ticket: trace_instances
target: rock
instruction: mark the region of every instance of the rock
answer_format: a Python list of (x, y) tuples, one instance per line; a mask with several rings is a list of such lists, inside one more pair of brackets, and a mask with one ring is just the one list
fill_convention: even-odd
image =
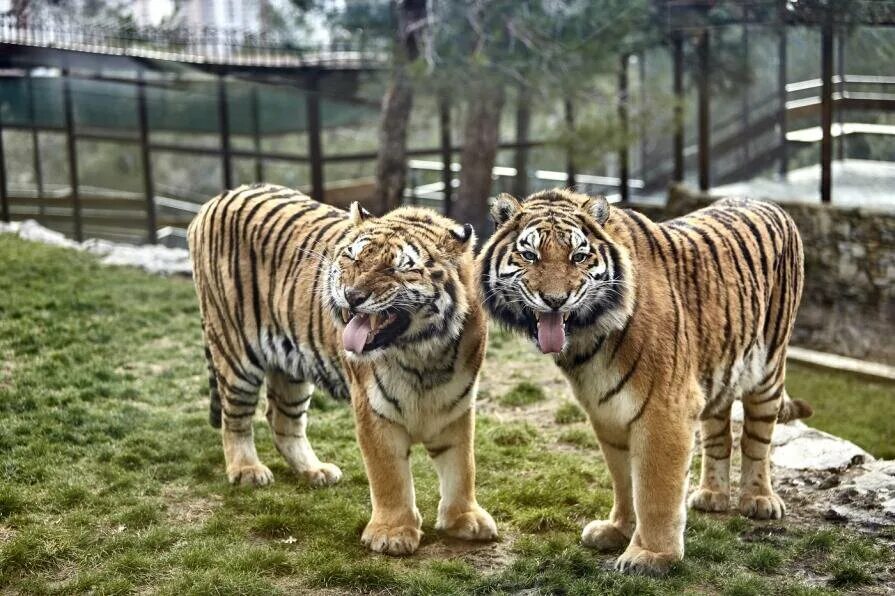
[(857, 457), (862, 461), (874, 461), (873, 456), (850, 442), (800, 424), (778, 425), (775, 429), (773, 440), (774, 448), (771, 458), (774, 466), (799, 470), (842, 470), (854, 465)]
[(834, 508), (830, 508), (823, 513), (823, 518), (828, 521), (840, 522), (844, 522), (848, 520), (848, 517), (842, 512)]
[(840, 475), (834, 474), (829, 476), (821, 482), (818, 486), (819, 489), (827, 490), (834, 487), (838, 486), (841, 482)]

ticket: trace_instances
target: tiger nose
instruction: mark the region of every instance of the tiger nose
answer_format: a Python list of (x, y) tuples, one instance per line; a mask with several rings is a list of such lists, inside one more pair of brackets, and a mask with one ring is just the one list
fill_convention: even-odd
[(357, 307), (368, 299), (371, 293), (357, 288), (349, 288), (345, 290), (345, 297), (350, 307)]
[(557, 310), (564, 305), (568, 297), (568, 294), (562, 295), (552, 295), (542, 294), (542, 299), (547, 306), (552, 309)]

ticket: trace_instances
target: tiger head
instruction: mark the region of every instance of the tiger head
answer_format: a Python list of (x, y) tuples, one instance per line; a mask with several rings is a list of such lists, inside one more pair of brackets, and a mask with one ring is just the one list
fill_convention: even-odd
[(495, 198), (491, 211), (497, 229), (478, 257), (478, 269), (485, 306), (495, 319), (532, 337), (543, 353), (559, 353), (568, 345), (567, 336), (603, 333), (623, 326), (633, 307), (632, 267), (629, 251), (614, 238), (607, 223), (610, 217), (610, 205), (603, 196), (592, 197), (565, 190), (555, 189), (534, 194), (522, 202), (505, 193)]
[(344, 349), (353, 357), (378, 355), (390, 348), (402, 349), (419, 348), (459, 337), (469, 307), (464, 276), (468, 279), (472, 268), (472, 250), (475, 240), (472, 226), (458, 224), (429, 210), (407, 207), (398, 209), (377, 218), (354, 202), (350, 212), (352, 228), (336, 248), (327, 273), (326, 296), (342, 336)]

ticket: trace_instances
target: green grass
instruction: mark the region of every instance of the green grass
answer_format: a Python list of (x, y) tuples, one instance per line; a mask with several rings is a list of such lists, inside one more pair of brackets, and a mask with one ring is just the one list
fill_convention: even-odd
[(799, 364), (788, 364), (787, 369), (787, 390), (792, 397), (806, 400), (813, 406), (815, 414), (807, 421), (810, 425), (835, 435), (849, 439), (878, 458), (895, 459), (895, 425), (892, 421), (895, 416), (895, 383), (869, 380), (858, 376), (815, 368)]
[(743, 519), (690, 515), (686, 536), (688, 556), (665, 580), (620, 575), (610, 570), (611, 559), (578, 546), (579, 529), (588, 521), (609, 514), (612, 487), (602, 461), (593, 450), (561, 449), (535, 425), (480, 416), (476, 436), (479, 500), (497, 519), (503, 543), (453, 551), (432, 528), (438, 501), (436, 477), (421, 448), (413, 456), (416, 491), (426, 534), (418, 555), (394, 560), (367, 552), (358, 541), (370, 509), (367, 486), (348, 408), (316, 395), (309, 434), (321, 458), (338, 463), (346, 476), (335, 488), (312, 489), (295, 477), (276, 453), (267, 427), (259, 417), (255, 429), (259, 453), (276, 475), (275, 485), (262, 489), (242, 489), (226, 484), (219, 436), (207, 423), (207, 385), (195, 298), (188, 280), (155, 278), (129, 269), (100, 267), (90, 256), (0, 236), (0, 505), (0, 592), (51, 593), (269, 594), (323, 589), (398, 594), (489, 593), (650, 594), (709, 593), (752, 594), (818, 594), (878, 587), (878, 576), (893, 565), (892, 554), (881, 544), (847, 531), (788, 528), (769, 536), (757, 531), (763, 526)]
[(512, 407), (527, 406), (544, 400), (545, 396), (543, 391), (540, 387), (529, 382), (520, 382), (498, 399), (500, 405)]
[(586, 420), (586, 415), (579, 406), (571, 402), (563, 402), (557, 409), (554, 416), (554, 421), (558, 424), (568, 424), (576, 422), (581, 422)]

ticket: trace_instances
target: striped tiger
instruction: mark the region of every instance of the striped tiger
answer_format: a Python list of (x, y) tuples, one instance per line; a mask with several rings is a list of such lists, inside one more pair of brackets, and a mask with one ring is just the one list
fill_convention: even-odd
[(440, 478), (441, 494), (436, 529), (463, 539), (495, 539), (495, 521), (476, 503), (473, 446), (475, 396), (487, 338), (486, 318), (474, 288), (473, 231), (427, 209), (401, 208), (376, 218), (354, 202), (349, 213), (314, 201), (297, 191), (262, 183), (225, 192), (204, 205), (189, 228), (189, 243), (203, 326), (211, 389), (211, 424), (221, 428), (228, 481), (260, 486), (273, 482), (272, 472), (259, 460), (254, 444), (252, 423), (262, 383), (266, 382), (267, 418), (277, 449), (294, 470), (316, 485), (337, 483), (342, 473), (336, 465), (319, 461), (306, 436), (309, 403), (315, 386), (352, 403), (357, 435), (371, 489), (372, 514), (361, 541), (374, 551), (395, 555), (411, 554), (419, 546), (421, 519), (415, 500), (409, 457), (412, 443), (424, 443)]
[(790, 217), (773, 203), (724, 199), (689, 215), (658, 225), (636, 211), (611, 207), (604, 197), (590, 197), (563, 189), (537, 193), (522, 202), (503, 194), (493, 202), (492, 215), (498, 228), (476, 261), (486, 308), (497, 321), (532, 338), (542, 352), (552, 354), (588, 414), (613, 479), (614, 504), (607, 521), (595, 520), (583, 529), (583, 544), (602, 550), (626, 549), (616, 562), (617, 570), (660, 574), (683, 556), (688, 472), (696, 423), (701, 423), (702, 453), (701, 484), (688, 501), (695, 509), (724, 512), (730, 504), (731, 404), (741, 398), (745, 408), (739, 511), (756, 519), (781, 518), (785, 505), (772, 488), (769, 463), (771, 436), (775, 424), (811, 414), (808, 404), (788, 399), (784, 387), (786, 349), (803, 286), (803, 255), (800, 237)]

